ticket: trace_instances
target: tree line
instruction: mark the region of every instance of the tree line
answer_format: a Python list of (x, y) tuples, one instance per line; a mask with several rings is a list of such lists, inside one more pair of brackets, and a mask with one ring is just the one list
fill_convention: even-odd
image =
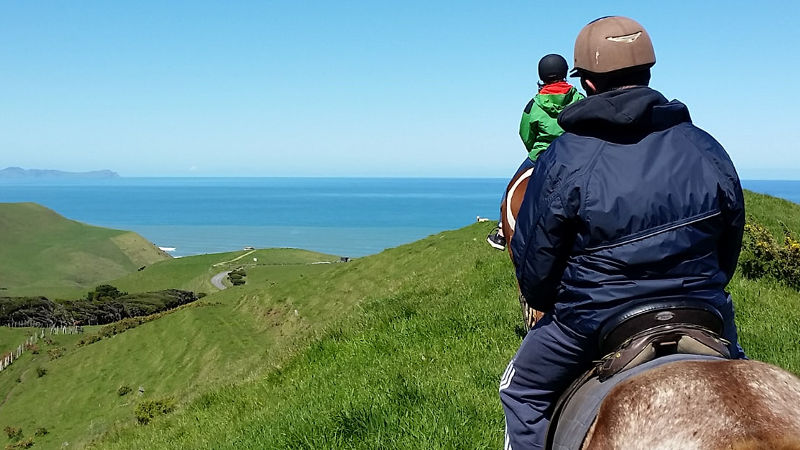
[(54, 301), (42, 296), (36, 297), (0, 297), (0, 325), (11, 326), (44, 327), (106, 324), (127, 318), (153, 314), (195, 301), (199, 298), (193, 292), (173, 289), (151, 292), (131, 294), (119, 291), (116, 287), (109, 285), (99, 285), (82, 299)]

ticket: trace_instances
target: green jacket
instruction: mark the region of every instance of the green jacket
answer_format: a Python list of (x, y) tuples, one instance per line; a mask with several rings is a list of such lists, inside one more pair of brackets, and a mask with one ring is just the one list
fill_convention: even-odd
[(560, 112), (567, 106), (584, 98), (574, 87), (563, 81), (545, 85), (526, 106), (521, 119), (519, 134), (526, 148), (529, 152), (530, 161), (535, 161), (539, 154), (546, 149), (554, 139), (565, 132), (557, 123), (557, 118)]

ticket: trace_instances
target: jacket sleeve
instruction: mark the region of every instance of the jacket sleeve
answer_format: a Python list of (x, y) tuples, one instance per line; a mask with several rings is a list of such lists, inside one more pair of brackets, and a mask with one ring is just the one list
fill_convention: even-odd
[(724, 223), (718, 246), (719, 268), (725, 273), (728, 280), (733, 277), (741, 249), (745, 219), (745, 207), (742, 189), (738, 176), (730, 159), (725, 154), (721, 165), (725, 173), (723, 174), (724, 180), (720, 187), (720, 207)]
[(580, 204), (571, 193), (563, 191), (558, 168), (553, 169), (555, 152), (547, 152), (538, 159), (534, 171), (532, 181), (529, 185), (519, 212), (515, 229), (511, 244), (517, 276), (521, 291), (530, 306), (541, 311), (550, 311), (555, 303), (557, 293), (575, 235), (574, 218), (571, 205)]
[(519, 132), (520, 138), (521, 138), (526, 149), (530, 151), (536, 141), (538, 134), (538, 124), (533, 118), (531, 111), (535, 99), (531, 99), (524, 109), (520, 123)]
[(694, 132), (699, 134), (691, 138), (695, 141), (703, 143), (699, 148), (717, 169), (717, 198), (722, 220), (721, 230), (717, 246), (718, 265), (721, 271), (725, 274), (728, 281), (733, 277), (741, 250), (745, 221), (745, 203), (740, 180), (733, 164), (727, 152), (711, 135), (704, 131), (693, 127)]

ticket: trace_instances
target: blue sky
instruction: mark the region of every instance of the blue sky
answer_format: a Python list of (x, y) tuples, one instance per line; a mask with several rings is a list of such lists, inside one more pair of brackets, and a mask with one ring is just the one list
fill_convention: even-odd
[(651, 86), (688, 104), (695, 123), (710, 132), (729, 150), (742, 178), (800, 179), (800, 128), (796, 102), (800, 7), (796, 2), (624, 2), (548, 2), (242, 2), (2, 1), (0, 9), (0, 166), (70, 170), (111, 169), (128, 176), (509, 176), (526, 154), (517, 134), (521, 109), (535, 92), (537, 60), (546, 53), (562, 53), (571, 63), (574, 38), (585, 23), (602, 15), (627, 15), (641, 22), (651, 34), (658, 55)]

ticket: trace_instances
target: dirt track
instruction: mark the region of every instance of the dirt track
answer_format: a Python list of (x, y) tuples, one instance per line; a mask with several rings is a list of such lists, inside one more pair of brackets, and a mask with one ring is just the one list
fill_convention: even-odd
[(211, 278), (211, 282), (214, 287), (219, 288), (217, 289), (223, 290), (227, 288), (228, 287), (223, 284), (223, 279), (231, 272), (229, 271), (224, 271), (215, 275)]

